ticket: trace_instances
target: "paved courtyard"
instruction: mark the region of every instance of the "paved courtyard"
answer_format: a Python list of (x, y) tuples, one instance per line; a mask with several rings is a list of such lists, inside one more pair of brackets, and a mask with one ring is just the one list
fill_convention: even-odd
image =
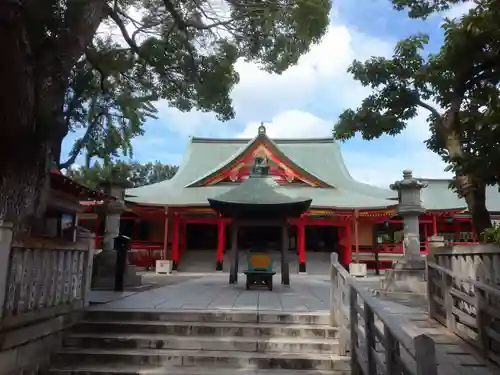
[[(244, 275), (239, 275), (239, 284), (228, 284), (228, 273), (221, 274), (208, 274), (195, 279), (187, 279), (179, 283), (164, 286), (136, 293), (125, 293), (117, 295), (114, 301), (104, 304), (97, 305), (99, 309), (139, 309), (176, 310), (203, 310), (207, 311), (226, 310), (267, 311), (300, 312), (326, 312), (329, 307), (330, 284), (327, 276), (313, 275), (291, 275), (291, 287), (285, 287), (280, 284), (281, 275), (276, 275), (274, 280), (275, 284), (273, 291), (253, 289), (245, 291), (245, 280)], [(102, 301), (106, 299), (101, 296)]]

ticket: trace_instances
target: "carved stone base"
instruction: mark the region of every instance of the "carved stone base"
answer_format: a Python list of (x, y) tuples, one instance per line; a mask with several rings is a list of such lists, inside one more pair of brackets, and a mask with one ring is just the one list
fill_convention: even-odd
[(404, 259), (404, 258), (394, 263), (393, 268), (393, 269), (400, 270), (424, 270), (425, 272), (426, 264), (426, 260), (422, 257), (421, 257), (417, 259)]
[(386, 271), (385, 279), (382, 283), (382, 289), (388, 292), (407, 293), (425, 294), (427, 290), (425, 260), (407, 261), (402, 261), (394, 264), (394, 268)]
[[(117, 255), (116, 251), (108, 250), (102, 251), (94, 257), (92, 277), (92, 281), (91, 285), (92, 289), (98, 289), (105, 290), (114, 288), (116, 259)], [(124, 283), (124, 287), (134, 287), (142, 285), (142, 277), (137, 275), (137, 270), (135, 266), (131, 265), (127, 265), (125, 272)]]

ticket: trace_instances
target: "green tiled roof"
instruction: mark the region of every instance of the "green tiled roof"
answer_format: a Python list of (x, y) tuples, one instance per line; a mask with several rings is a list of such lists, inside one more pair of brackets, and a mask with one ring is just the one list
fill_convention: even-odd
[[(362, 208), (381, 208), (395, 205), (395, 193), (388, 189), (379, 188), (355, 181), (349, 174), (344, 164), (338, 144), (331, 138), (326, 139), (278, 140), (273, 141), (278, 148), (299, 167), (321, 180), (334, 187), (332, 188), (316, 188), (300, 186), (282, 186), (279, 191), (293, 197), (311, 198), (313, 207)], [(255, 140), (233, 139), (217, 139), (191, 138), (190, 142), (177, 173), (173, 179), (150, 185), (127, 190), (127, 201), (152, 205), (208, 205), (207, 198), (214, 198), (234, 187), (233, 184), (219, 184), (214, 186), (200, 187), (185, 187), (211, 172), (218, 169), (226, 162), (233, 159)]]
[[(381, 208), (396, 205), (397, 194), (393, 191), (358, 182), (351, 177), (344, 163), (339, 146), (331, 137), (326, 139), (302, 139), (298, 140), (284, 139), (273, 140), (274, 144), (295, 164), (312, 175), (334, 187), (332, 188), (318, 188), (290, 185), (281, 187), (280, 191), (292, 197), (312, 198), (312, 207), (357, 208)], [(216, 170), (238, 155), (255, 140), (191, 138), (177, 173), (173, 179), (150, 185), (126, 190), (127, 200), (148, 205), (208, 205), (207, 198), (214, 198), (233, 188), (235, 184), (222, 184), (204, 187), (185, 187)], [(440, 210), (466, 208), (465, 201), (457, 197), (448, 187), (449, 180), (429, 180), (421, 178), (429, 183), (428, 187), (423, 189), (422, 196), (424, 207), (430, 210)], [(500, 212), (500, 194), (496, 187), (487, 187), (487, 206), (491, 212)]]
[[(419, 178), (419, 180), (427, 182), (428, 186), (422, 190), (422, 199), (424, 207), (429, 210), (439, 210), (467, 208), (467, 204), (463, 198), (459, 198), (455, 192), (448, 188), (449, 186), (450, 180), (444, 179), (431, 179)], [(486, 191), (487, 209), (491, 212), (500, 212), (500, 194), (497, 186), (489, 186)]]
[(316, 174), (311, 171), (312, 170), (303, 169), (299, 163), (292, 159), (290, 155), (286, 154), (283, 149), (282, 145), (278, 146), (275, 142), (267, 137), (264, 133), (260, 133), (257, 137), (247, 142), (245, 146), (239, 148), (237, 152), (236, 152), (227, 159), (223, 160), (217, 167), (210, 171), (188, 185), (187, 187), (191, 187), (196, 186), (205, 179), (212, 176), (217, 174), (220, 171), (226, 166), (232, 163), (237, 159), (245, 154), (250, 149), (254, 142), (258, 142), (262, 140), (267, 141), (269, 145), (273, 148), (275, 148), (278, 154), (277, 156), (281, 159), (282, 157), (286, 158), (294, 164), (301, 169), (301, 173), (307, 177), (312, 177), (317, 180), (321, 183), (322, 187), (332, 187), (331, 185)]
[(276, 182), (272, 176), (250, 176), (250, 178), (218, 196), (213, 199), (221, 202), (241, 204), (288, 204), (302, 201), (306, 201), (310, 198), (296, 196), (288, 194), (288, 190), (283, 188)]

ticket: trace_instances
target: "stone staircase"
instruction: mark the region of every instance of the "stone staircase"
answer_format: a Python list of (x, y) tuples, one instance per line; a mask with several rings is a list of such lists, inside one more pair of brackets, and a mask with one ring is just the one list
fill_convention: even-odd
[(345, 375), (350, 374), (348, 357), (338, 355), (337, 329), (328, 326), (328, 315), (230, 312), (143, 312), (94, 310), (87, 313), (86, 321), (80, 323), (65, 336), (62, 349), (53, 356), (50, 373), (54, 375), (155, 374), (192, 375), (283, 375), (287, 374), (306, 375)]

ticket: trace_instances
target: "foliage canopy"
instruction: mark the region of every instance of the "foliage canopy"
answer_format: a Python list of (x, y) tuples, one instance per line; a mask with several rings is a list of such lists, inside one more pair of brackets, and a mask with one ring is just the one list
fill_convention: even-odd
[[(406, 128), (408, 121), (416, 117), (420, 108), (428, 112), (427, 122), (432, 136), (426, 142), (429, 148), (440, 155), (456, 173), (455, 185), (466, 200), (474, 219), (475, 213), (482, 212), (476, 218), (476, 228), (479, 233), (491, 225), (485, 206), (485, 186), (497, 184), (500, 180), (500, 171), (497, 166), (500, 161), (499, 91), (500, 73), (499, 69), (499, 30), (496, 26), (500, 8), (492, 1), (481, 1), (460, 20), (446, 20), (443, 25), (445, 41), (438, 52), (426, 56), (425, 47), (429, 40), (428, 35), (418, 35), (402, 40), (397, 44), (391, 58), (375, 57), (364, 62), (354, 61), (348, 70), (356, 80), (373, 89), (373, 93), (363, 100), (360, 106), (355, 110), (350, 109), (341, 114), (335, 129), (336, 137), (341, 140), (349, 139), (359, 132), (364, 139), (374, 139), (384, 134), (397, 135)], [(430, 2), (394, 0), (395, 5), (415, 6)], [(452, 3), (436, 1), (433, 6), (446, 6)]]
[(118, 161), (114, 163), (103, 164), (96, 161), (91, 167), (83, 166), (76, 168), (68, 168), (66, 175), (81, 184), (93, 189), (99, 189), (102, 182), (116, 182), (130, 185), (130, 187), (138, 187), (155, 183), (170, 179), (174, 176), (178, 169), (178, 166), (174, 165), (163, 164), (159, 161), (143, 164), (134, 161), (130, 162)]
[[(120, 30), (121, 38), (110, 38), (108, 33), (96, 33), (72, 69), (65, 102), (65, 120), (70, 131), (77, 128), (86, 128), (87, 132), (75, 145), (72, 156), (84, 147), (91, 155), (106, 159), (115, 156), (119, 148), (126, 154), (131, 152), (130, 138), (143, 133), (142, 125), (147, 118), (155, 116), (154, 102), (163, 98), (170, 105), (182, 111), (198, 110), (215, 112), (219, 120), (229, 120), (235, 116), (229, 92), (240, 79), (233, 66), (239, 58), (256, 61), (265, 70), (279, 74), (297, 62), (298, 58), (309, 49), (310, 44), (318, 42), (327, 28), (330, 0), (255, 0), (243, 2), (228, 0), (211, 1), (203, 0), (176, 1), (172, 0), (122, 0), (104, 4), (103, 25)], [(78, 10), (78, 1), (66, 1), (66, 13)]]
[[(132, 138), (143, 133), (143, 123), (156, 115), (155, 103), (160, 100), (181, 111), (196, 110), (215, 113), (219, 120), (229, 120), (235, 116), (230, 94), (239, 77), (234, 65), (239, 59), (255, 61), (262, 69), (279, 74), (298, 61), (311, 45), (319, 41), (327, 30), (331, 0), (50, 0), (44, 1), (20, 0), (0, 2), (0, 19), (4, 32), (0, 33), (3, 56), (0, 60), (0, 81), (10, 92), (0, 96), (0, 112), (2, 136), (0, 142), (0, 218), (20, 222), (43, 213), (44, 189), (49, 165), (56, 162), (61, 169), (70, 166), (82, 150), (107, 162), (115, 158), (119, 152), (130, 156)], [(80, 130), (82, 136), (76, 142), (68, 160), (61, 161), (61, 144), (69, 132)], [(105, 32), (106, 28), (116, 30), (115, 37)]]

